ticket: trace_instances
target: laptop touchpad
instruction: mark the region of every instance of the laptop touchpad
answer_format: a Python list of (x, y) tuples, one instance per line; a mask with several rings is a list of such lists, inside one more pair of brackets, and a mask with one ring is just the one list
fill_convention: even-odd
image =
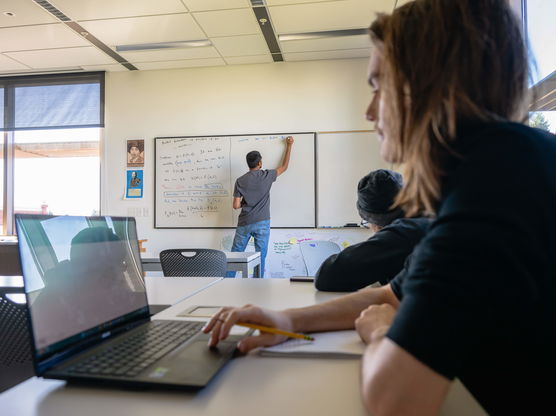
[(236, 346), (236, 342), (223, 342), (216, 348), (209, 348), (206, 341), (195, 341), (183, 348), (163, 358), (146, 374), (146, 378), (163, 378), (166, 380), (178, 380), (183, 382), (185, 380), (189, 383), (206, 383), (221, 366), (223, 360), (227, 360), (231, 357)]

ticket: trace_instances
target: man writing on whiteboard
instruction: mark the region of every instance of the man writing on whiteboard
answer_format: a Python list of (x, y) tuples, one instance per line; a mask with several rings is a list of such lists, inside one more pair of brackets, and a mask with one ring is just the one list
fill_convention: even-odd
[(241, 209), (232, 247), (232, 252), (244, 252), (250, 238), (254, 237), (255, 250), (261, 253), (260, 276), (264, 278), (264, 268), (270, 233), (270, 189), (275, 179), (288, 169), (292, 145), (295, 140), (289, 135), (286, 139), (286, 147), (282, 163), (278, 168), (269, 170), (262, 170), (262, 155), (257, 151), (251, 151), (246, 156), (246, 161), (249, 168), (248, 172), (237, 179), (235, 183), (233, 198), (233, 209)]

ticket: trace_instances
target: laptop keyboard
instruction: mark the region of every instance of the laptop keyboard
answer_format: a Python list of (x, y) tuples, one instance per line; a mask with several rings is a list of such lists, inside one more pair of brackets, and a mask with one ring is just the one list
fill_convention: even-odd
[(65, 371), (80, 375), (91, 375), (129, 377), (135, 377), (152, 364), (165, 355), (198, 333), (205, 323), (202, 322), (168, 321), (153, 321), (138, 330), (132, 335), (124, 338), (121, 342), (112, 344), (109, 348), (100, 351), (69, 367)]

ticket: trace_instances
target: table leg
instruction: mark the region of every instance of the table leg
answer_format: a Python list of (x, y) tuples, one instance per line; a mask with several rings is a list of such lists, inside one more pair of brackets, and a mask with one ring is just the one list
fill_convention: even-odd
[(261, 278), (260, 273), (260, 263), (256, 265), (255, 265), (253, 269), (253, 277), (256, 278)]
[(249, 276), (248, 263), (243, 263), (242, 262), (241, 267), (242, 278), (248, 278)]

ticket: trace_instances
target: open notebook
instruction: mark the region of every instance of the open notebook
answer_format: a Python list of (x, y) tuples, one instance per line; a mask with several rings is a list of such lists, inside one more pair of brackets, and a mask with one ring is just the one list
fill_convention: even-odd
[(295, 339), (291, 339), (281, 344), (270, 347), (260, 349), (258, 353), (262, 356), (317, 358), (360, 358), (365, 350), (365, 345), (361, 340), (356, 331), (351, 330), (339, 331), (316, 333), (311, 334), (316, 340), (310, 341)]

